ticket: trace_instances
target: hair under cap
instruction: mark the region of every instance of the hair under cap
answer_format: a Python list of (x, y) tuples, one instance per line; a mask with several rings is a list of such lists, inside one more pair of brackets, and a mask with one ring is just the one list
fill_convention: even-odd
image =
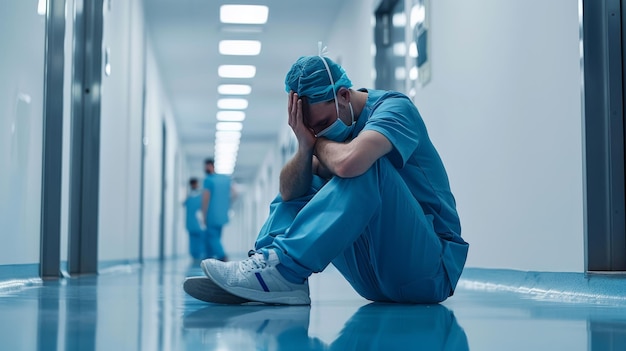
[[(293, 91), (301, 97), (307, 97), (311, 104), (320, 102), (333, 100), (337, 91), (342, 87), (351, 88), (352, 84), (343, 68), (328, 57), (316, 56), (302, 56), (292, 66), (285, 78), (285, 88), (287, 92)], [(331, 81), (325, 65), (321, 60), (325, 60), (329, 68), (334, 84)]]

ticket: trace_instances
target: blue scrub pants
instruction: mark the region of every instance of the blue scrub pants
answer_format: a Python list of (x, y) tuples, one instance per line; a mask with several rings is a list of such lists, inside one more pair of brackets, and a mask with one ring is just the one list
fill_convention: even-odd
[(206, 233), (206, 245), (209, 256), (207, 257), (211, 257), (219, 259), (223, 259), (226, 257), (224, 249), (222, 243), (221, 244), (222, 228), (224, 226), (207, 226)]
[(189, 231), (189, 252), (193, 259), (197, 260), (201, 260), (207, 258), (207, 255), (205, 247), (205, 236), (206, 236), (204, 231), (198, 230), (200, 231)]
[(387, 158), (382, 157), (362, 175), (352, 178), (334, 177), (325, 184), (320, 178), (315, 177), (310, 194), (284, 203), (279, 195), (270, 205), (270, 215), (260, 232), (255, 246), (257, 250), (275, 248), (283, 269), (293, 276), (305, 279), (315, 272), (320, 272), (331, 262), (361, 296), (372, 301), (414, 303), (439, 303), (451, 295), (452, 289), (442, 262), (442, 243), (433, 228), (432, 221), (424, 212), (399, 174)]

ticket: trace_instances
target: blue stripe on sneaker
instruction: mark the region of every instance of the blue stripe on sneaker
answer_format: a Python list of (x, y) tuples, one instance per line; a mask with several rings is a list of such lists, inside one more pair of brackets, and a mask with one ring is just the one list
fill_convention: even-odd
[(265, 292), (269, 292), (269, 289), (263, 279), (260, 273), (256, 272), (255, 275), (260, 284)]

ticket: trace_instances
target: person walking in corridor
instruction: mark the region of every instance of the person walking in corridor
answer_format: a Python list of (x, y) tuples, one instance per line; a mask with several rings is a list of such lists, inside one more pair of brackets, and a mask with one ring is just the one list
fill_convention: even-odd
[(206, 235), (211, 256), (216, 259), (222, 261), (226, 261), (227, 257), (221, 241), (223, 226), (229, 222), (229, 212), (232, 194), (232, 186), (230, 176), (215, 173), (214, 160), (210, 158), (205, 160), (205, 168), (206, 176), (203, 183), (202, 204), (202, 211), (206, 228)]

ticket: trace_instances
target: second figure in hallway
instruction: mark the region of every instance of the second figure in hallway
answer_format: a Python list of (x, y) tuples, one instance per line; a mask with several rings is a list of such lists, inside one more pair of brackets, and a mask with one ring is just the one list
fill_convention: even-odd
[(332, 263), (360, 295), (371, 301), (410, 303), (439, 303), (452, 295), (467, 259), (468, 245), (461, 237), (461, 228), (455, 201), (442, 160), (429, 138), (426, 127), (417, 109), (409, 98), (398, 92), (365, 89), (353, 90), (351, 81), (341, 66), (321, 55), (301, 57), (293, 64), (285, 79), (288, 96), (288, 122), (298, 141), (298, 150), (280, 173), (280, 194), (270, 206), (270, 214), (259, 234), (253, 251), (246, 260), (226, 263), (210, 259), (201, 262), (202, 269), (211, 281), (229, 293), (251, 301), (275, 304), (310, 304), (308, 277)]
[(189, 251), (194, 263), (198, 262), (209, 257), (207, 253), (206, 227), (204, 225), (204, 217), (201, 210), (202, 204), (202, 191), (199, 187), (199, 183), (197, 178), (194, 177), (189, 179), (189, 191), (187, 197), (183, 203), (186, 211), (186, 228), (188, 232)]
[(202, 211), (204, 222), (206, 229), (206, 242), (208, 256), (221, 261), (226, 261), (227, 257), (221, 241), (222, 229), (229, 219), (228, 214), (230, 207), (231, 199), (233, 194), (231, 180), (229, 176), (215, 173), (214, 160), (211, 158), (205, 160), (205, 170), (206, 176), (203, 183), (202, 200)]

